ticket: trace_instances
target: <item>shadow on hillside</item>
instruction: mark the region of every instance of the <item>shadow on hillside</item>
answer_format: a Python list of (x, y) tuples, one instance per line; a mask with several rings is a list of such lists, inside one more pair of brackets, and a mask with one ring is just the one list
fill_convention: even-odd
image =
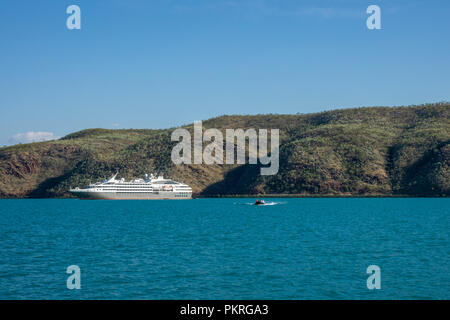
[(450, 192), (449, 184), (439, 182), (439, 176), (445, 174), (443, 171), (448, 158), (445, 150), (446, 146), (450, 144), (450, 141), (444, 141), (430, 148), (422, 154), (410, 164), (403, 168), (399, 168), (397, 162), (405, 161), (399, 154), (402, 149), (402, 145), (393, 145), (388, 150), (386, 171), (389, 174), (392, 187), (392, 194), (403, 196), (447, 196)]
[(442, 184), (438, 182), (438, 176), (444, 173), (436, 171), (444, 166), (446, 161), (448, 161), (448, 156), (446, 156), (444, 148), (450, 144), (450, 141), (446, 141), (438, 144), (435, 147), (428, 150), (415, 162), (405, 169), (405, 172), (400, 183), (400, 193), (409, 195), (420, 196), (432, 196), (434, 195), (449, 196), (449, 184)]
[(260, 176), (260, 171), (261, 165), (259, 164), (252, 165), (246, 164), (235, 168), (226, 173), (224, 179), (207, 187), (201, 193), (201, 195), (206, 195), (210, 196), (215, 195), (246, 194), (252, 194), (256, 193), (254, 187), (256, 186)]
[(74, 170), (71, 170), (66, 173), (57, 177), (47, 179), (42, 182), (33, 190), (27, 194), (28, 197), (33, 198), (44, 198), (51, 197), (55, 196), (55, 194), (51, 192), (48, 191), (53, 188), (65, 180), (69, 178), (73, 175)]

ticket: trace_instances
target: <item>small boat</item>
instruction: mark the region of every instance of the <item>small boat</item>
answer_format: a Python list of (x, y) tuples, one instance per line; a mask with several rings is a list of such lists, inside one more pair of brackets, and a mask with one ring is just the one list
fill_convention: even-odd
[(255, 202), (255, 205), (264, 205), (265, 203), (265, 201), (263, 200), (258, 200), (258, 198)]

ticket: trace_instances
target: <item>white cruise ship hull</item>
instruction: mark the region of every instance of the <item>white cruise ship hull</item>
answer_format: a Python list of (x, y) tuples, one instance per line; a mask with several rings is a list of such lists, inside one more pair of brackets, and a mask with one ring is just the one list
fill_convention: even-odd
[(70, 192), (76, 196), (81, 199), (88, 199), (93, 200), (97, 199), (114, 200), (146, 200), (169, 199), (191, 199), (191, 193), (182, 193), (169, 191), (149, 192), (109, 192), (101, 191), (79, 190), (70, 190)]

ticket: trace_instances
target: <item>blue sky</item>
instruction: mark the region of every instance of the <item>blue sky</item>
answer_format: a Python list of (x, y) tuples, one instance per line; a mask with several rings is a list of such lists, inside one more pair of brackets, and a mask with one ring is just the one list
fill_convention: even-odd
[[(292, 0), (92, 0), (87, 1), (43, 0), (37, 1), (5, 0), (0, 2), (0, 145), (49, 138), (88, 128), (165, 128), (225, 114), (290, 113), (307, 113), (339, 108), (385, 105), (405, 105), (450, 100), (450, 1), (430, 1), (376, 0), (371, 1), (341, 0), (308, 1)], [(367, 30), (365, 9), (372, 4), (380, 5), (382, 30)], [(81, 7), (81, 30), (67, 30), (66, 25), (66, 9), (71, 3)]]

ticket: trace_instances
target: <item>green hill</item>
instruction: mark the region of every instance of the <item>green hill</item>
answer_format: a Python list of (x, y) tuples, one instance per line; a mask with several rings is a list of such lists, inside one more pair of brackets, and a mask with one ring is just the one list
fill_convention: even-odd
[[(172, 147), (176, 144), (170, 141), (170, 135), (174, 128), (165, 130), (122, 130), (90, 129), (70, 134), (60, 140), (11, 146), (0, 148), (0, 197), (56, 197), (69, 196), (67, 190), (72, 186), (82, 186), (102, 179), (117, 171), (126, 179), (152, 172), (162, 174), (191, 185), (195, 193), (204, 195), (257, 194), (350, 195), (373, 196), (377, 195), (434, 196), (450, 196), (450, 103), (440, 103), (409, 107), (377, 107), (337, 110), (305, 115), (283, 115), (223, 116), (203, 121), (203, 129), (212, 128), (224, 129), (231, 128), (280, 129), (280, 172), (273, 176), (260, 176), (258, 165), (174, 165), (170, 158)], [(192, 124), (184, 127), (192, 131)]]

